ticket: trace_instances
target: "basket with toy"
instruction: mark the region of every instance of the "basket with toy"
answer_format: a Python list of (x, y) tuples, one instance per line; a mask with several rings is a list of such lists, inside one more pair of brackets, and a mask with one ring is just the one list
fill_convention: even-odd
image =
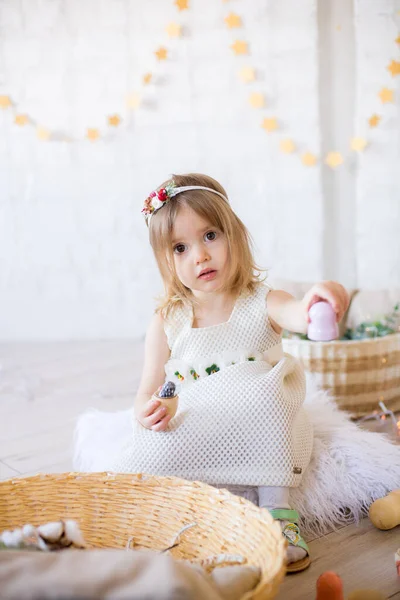
[(322, 312), (310, 313), (311, 320), (308, 336), (291, 336), (283, 339), (284, 351), (300, 359), (308, 373), (312, 374), (317, 384), (324, 389), (328, 390), (340, 408), (349, 412), (356, 417), (370, 413), (375, 410), (380, 400), (393, 411), (400, 410), (400, 334), (397, 326), (399, 310), (398, 303), (392, 313), (379, 321), (361, 323), (358, 327), (352, 330), (348, 329), (342, 338), (338, 339), (338, 332), (329, 310), (330, 306), (326, 302)]

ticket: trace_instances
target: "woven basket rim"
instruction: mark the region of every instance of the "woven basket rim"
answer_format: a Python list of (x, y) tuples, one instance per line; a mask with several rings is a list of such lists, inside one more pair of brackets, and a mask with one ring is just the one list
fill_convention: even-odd
[(70, 479), (79, 479), (100, 481), (105, 479), (128, 482), (135, 484), (139, 484), (144, 483), (151, 486), (158, 487), (178, 487), (187, 488), (192, 490), (201, 489), (208, 492), (212, 496), (218, 497), (225, 496), (229, 499), (231, 503), (237, 506), (246, 506), (247, 510), (257, 515), (257, 520), (264, 522), (271, 526), (275, 521), (268, 510), (261, 509), (249, 500), (234, 494), (227, 489), (222, 487), (217, 488), (209, 484), (196, 480), (193, 481), (173, 476), (161, 476), (144, 473), (120, 473), (109, 471), (88, 472), (70, 471), (58, 473), (39, 473), (34, 475), (13, 477), (0, 481), (0, 490), (6, 484), (27, 485), (31, 482), (48, 480), (61, 482)]
[(268, 510), (261, 509), (250, 501), (240, 496), (235, 495), (227, 489), (222, 487), (218, 487), (196, 480), (193, 481), (173, 476), (161, 476), (144, 473), (120, 473), (109, 471), (88, 472), (72, 471), (67, 471), (58, 473), (41, 473), (25, 476), (16, 476), (0, 481), (0, 490), (11, 483), (15, 485), (27, 485), (32, 482), (41, 481), (64, 481), (69, 479), (76, 480), (92, 480), (99, 481), (104, 480), (113, 481), (122, 481), (134, 484), (140, 484), (144, 483), (149, 486), (160, 487), (170, 487), (187, 488), (193, 491), (200, 489), (209, 493), (210, 496), (214, 496), (220, 498), (224, 496), (233, 504), (239, 507), (245, 506), (248, 512), (252, 512), (257, 516), (257, 520), (264, 522), (271, 526), (275, 521)]
[(372, 338), (368, 338), (357, 340), (343, 340), (321, 341), (306, 340), (294, 338), (283, 338), (282, 341), (283, 343), (287, 343), (299, 345), (311, 345), (317, 347), (337, 346), (344, 345), (346, 346), (360, 344), (366, 345), (371, 344), (377, 341), (391, 341), (396, 337), (400, 339), (400, 333), (395, 332), (384, 336)]
[[(166, 476), (149, 474), (144, 472), (136, 473), (121, 473), (110, 471), (98, 471), (94, 472), (74, 471), (65, 471), (57, 473), (41, 473), (25, 476), (21, 475), (8, 478), (0, 481), (0, 488), (5, 484), (13, 483), (28, 482), (36, 480), (92, 479), (100, 480), (105, 478), (124, 481), (130, 481), (133, 483), (140, 483), (144, 482), (148, 485), (158, 486), (163, 483), (168, 486), (197, 488), (201, 488), (208, 491), (213, 495), (219, 496), (227, 493), (230, 500), (239, 505), (245, 504), (248, 507), (255, 510), (258, 514), (259, 508), (249, 500), (234, 494), (227, 489), (222, 487), (217, 487), (198, 480), (189, 480), (174, 476)], [(261, 519), (273, 524), (274, 520), (268, 511), (266, 510), (261, 512), (264, 518)]]

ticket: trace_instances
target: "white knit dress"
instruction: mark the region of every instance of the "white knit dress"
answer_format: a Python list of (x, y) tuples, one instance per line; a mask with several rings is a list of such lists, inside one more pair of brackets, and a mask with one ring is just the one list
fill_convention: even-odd
[(228, 322), (204, 328), (192, 328), (193, 314), (191, 307), (183, 307), (176, 312), (173, 321), (165, 326), (171, 356), (165, 368), (166, 378), (179, 384), (179, 400), (178, 411), (165, 432), (155, 432), (144, 428), (133, 418), (133, 435), (114, 464), (114, 470), (127, 473), (142, 472), (159, 475), (169, 475), (216, 484), (260, 486), (298, 486), (310, 459), (312, 448), (312, 427), (302, 406), (305, 396), (305, 379), (302, 367), (296, 359), (282, 352), (281, 337), (271, 327), (267, 314), (266, 297), (270, 288), (259, 283), (254, 294), (243, 293), (236, 302)]

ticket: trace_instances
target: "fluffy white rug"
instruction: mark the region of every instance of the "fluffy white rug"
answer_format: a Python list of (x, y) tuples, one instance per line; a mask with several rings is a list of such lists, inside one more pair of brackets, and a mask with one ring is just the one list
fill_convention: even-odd
[[(400, 486), (400, 445), (393, 444), (385, 434), (365, 431), (350, 420), (348, 415), (338, 409), (329, 395), (316, 389), (313, 382), (309, 380), (307, 398), (305, 404), (314, 427), (314, 445), (311, 461), (298, 488), (292, 488), (290, 493), (292, 506), (298, 510), (302, 519), (302, 532), (306, 538), (327, 533), (336, 527), (356, 522), (365, 515), (371, 502)], [(109, 413), (91, 409), (78, 418), (74, 438), (74, 468), (80, 472), (108, 471), (130, 433), (131, 410)]]

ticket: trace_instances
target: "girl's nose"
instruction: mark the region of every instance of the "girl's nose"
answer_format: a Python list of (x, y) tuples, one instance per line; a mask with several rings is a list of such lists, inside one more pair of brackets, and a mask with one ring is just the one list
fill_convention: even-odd
[(197, 249), (196, 254), (196, 264), (200, 264), (206, 261), (210, 258), (209, 254), (204, 246), (201, 246)]

